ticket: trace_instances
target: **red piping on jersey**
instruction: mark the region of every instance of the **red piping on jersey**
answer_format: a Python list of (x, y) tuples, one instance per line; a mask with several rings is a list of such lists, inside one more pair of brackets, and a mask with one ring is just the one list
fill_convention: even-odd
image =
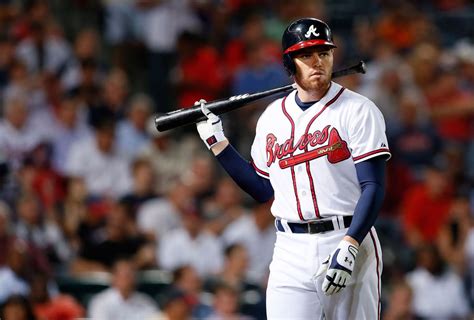
[[(294, 167), (291, 167), (291, 171), (293, 186), (297, 204), (297, 209), (300, 220), (305, 221), (305, 220), (302, 214), (301, 207), (298, 195), (296, 181)], [(294, 141), (294, 138), (295, 124), (293, 120), (286, 110), (285, 103), (287, 96), (285, 96), (282, 101), (282, 110), (284, 114), (288, 119), (290, 121), (291, 127), (291, 141)], [(290, 154), (292, 155), (294, 151)]]
[[(311, 193), (316, 217), (320, 218), (319, 208), (317, 202), (316, 192), (315, 191), (313, 178), (311, 173), (309, 161), (307, 161), (306, 164), (306, 170), (309, 178), (310, 186)], [(324, 106), (310, 121), (307, 126), (305, 131), (305, 135), (308, 135), (309, 130), (311, 126), (318, 116), (328, 107), (336, 101), (345, 89), (343, 86), (339, 91), (331, 100), (327, 102)], [(308, 152), (308, 143), (305, 148), (305, 151)]]
[(381, 281), (380, 274), (379, 267), (380, 269), (379, 262), (379, 257), (377, 248), (377, 244), (371, 229), (369, 232), (374, 246), (376, 258), (376, 263), (377, 283), (377, 289), (378, 293), (377, 306), (377, 311), (378, 317), (376, 318), (380, 320), (380, 316), (381, 298), (381, 287), (380, 289)]
[(369, 156), (379, 153), (386, 153), (386, 152), (390, 153), (390, 150), (387, 148), (380, 148), (382, 149), (377, 149), (361, 155), (354, 157), (353, 158), (354, 161), (356, 161), (366, 157)]
[(269, 173), (266, 172), (258, 168), (255, 164), (253, 160), (249, 162), (251, 163), (251, 164), (254, 168), (256, 172), (266, 177), (269, 177)]

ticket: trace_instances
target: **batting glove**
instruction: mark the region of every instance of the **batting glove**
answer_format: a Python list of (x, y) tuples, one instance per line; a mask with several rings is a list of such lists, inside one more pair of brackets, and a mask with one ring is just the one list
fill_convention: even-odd
[(346, 287), (351, 277), (357, 255), (359, 251), (357, 247), (345, 240), (342, 240), (337, 247), (328, 257), (323, 263), (314, 277), (315, 279), (321, 275), (326, 274), (322, 285), (322, 289), (325, 295), (331, 295), (339, 292)]
[(196, 105), (200, 105), (202, 113), (207, 117), (207, 119), (197, 123), (196, 127), (199, 133), (200, 137), (204, 142), (209, 150), (213, 146), (219, 142), (226, 140), (223, 130), (222, 122), (220, 118), (209, 110), (205, 105), (206, 101), (202, 99), (194, 104)]

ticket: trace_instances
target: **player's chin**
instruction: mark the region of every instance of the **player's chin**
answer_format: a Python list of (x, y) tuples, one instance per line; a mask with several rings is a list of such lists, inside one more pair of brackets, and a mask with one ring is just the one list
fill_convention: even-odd
[(327, 88), (331, 80), (330, 79), (330, 78), (324, 75), (320, 75), (322, 76), (315, 76), (310, 78), (309, 85), (312, 89), (323, 89)]

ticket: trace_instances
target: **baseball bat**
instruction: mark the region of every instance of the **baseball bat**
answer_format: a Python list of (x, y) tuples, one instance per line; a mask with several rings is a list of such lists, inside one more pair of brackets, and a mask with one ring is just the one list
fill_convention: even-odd
[[(296, 89), (295, 84), (289, 85), (251, 94), (246, 93), (241, 95), (233, 96), (229, 98), (212, 101), (206, 103), (207, 108), (216, 115), (220, 115), (239, 108), (247, 104), (268, 96)], [(155, 118), (155, 125), (158, 131), (162, 132), (185, 125), (199, 122), (205, 119), (201, 111), (200, 106), (192, 106), (194, 107), (183, 108), (160, 115)], [(332, 79), (352, 74), (361, 73), (365, 74), (366, 70), (365, 63), (361, 60), (358, 64), (336, 71), (332, 72)]]

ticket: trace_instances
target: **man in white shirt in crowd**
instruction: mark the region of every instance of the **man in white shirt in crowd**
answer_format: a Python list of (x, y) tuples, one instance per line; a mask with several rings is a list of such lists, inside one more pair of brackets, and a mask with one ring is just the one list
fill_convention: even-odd
[(65, 167), (66, 173), (70, 176), (83, 178), (90, 194), (116, 198), (122, 196), (131, 190), (132, 181), (130, 172), (129, 163), (116, 152), (115, 145), (115, 124), (113, 119), (104, 117), (95, 123), (95, 131), (93, 137), (86, 137), (76, 142), (72, 147), (67, 158), (67, 162)]
[(195, 199), (190, 187), (179, 180), (176, 180), (170, 185), (169, 190), (164, 197), (159, 197), (146, 201), (138, 208), (137, 215), (137, 223), (138, 227), (142, 233), (146, 234), (149, 239), (159, 242), (160, 238), (166, 233), (181, 227), (183, 218), (187, 212), (195, 209)]
[(247, 275), (248, 279), (261, 284), (268, 278), (269, 266), (272, 258), (274, 243), (276, 236), (274, 230), (274, 221), (270, 212), (270, 208), (271, 202), (260, 204), (256, 204), (251, 214), (245, 214), (230, 224), (224, 231), (222, 235), (222, 239), (225, 246), (239, 243), (244, 246), (249, 254), (250, 261)]
[(468, 301), (464, 289), (462, 279), (453, 271), (448, 268), (439, 253), (437, 247), (432, 245), (420, 248), (417, 254), (417, 267), (405, 276), (413, 291), (413, 311), (416, 316), (425, 319), (467, 319), (469, 312)]
[(121, 120), (117, 125), (117, 146), (121, 154), (129, 159), (134, 159), (138, 154), (148, 143), (150, 139), (147, 132), (147, 121), (153, 108), (153, 103), (150, 97), (143, 93), (138, 93), (132, 97), (130, 102), (126, 111), (127, 115), (125, 119)]
[(30, 292), (30, 286), (24, 278), (26, 271), (28, 250), (25, 242), (20, 240), (15, 240), (9, 247), (6, 253), (7, 257), (7, 263), (4, 267), (0, 268), (0, 304), (4, 303), (11, 295), (18, 294), (26, 297)]
[(194, 137), (185, 136), (178, 140), (174, 137), (170, 135), (170, 131), (160, 132), (155, 128), (155, 114), (148, 118), (147, 130), (150, 140), (142, 149), (139, 154), (139, 157), (147, 159), (152, 163), (153, 169), (157, 178), (155, 188), (158, 193), (163, 195), (167, 193), (170, 186), (176, 178), (180, 176), (191, 167), (193, 161), (199, 145)]
[(88, 314), (91, 319), (112, 320), (121, 320), (145, 319), (150, 317), (158, 311), (156, 303), (149, 297), (144, 294), (135, 291), (136, 279), (136, 272), (131, 262), (124, 260), (118, 260), (114, 267), (112, 282), (112, 286), (104, 291), (93, 297), (88, 308)]
[(4, 119), (0, 120), (0, 153), (9, 163), (13, 169), (18, 169), (24, 159), (25, 155), (35, 147), (39, 142), (36, 133), (27, 125), (28, 115), (26, 104), (26, 98), (19, 94), (12, 94), (4, 98), (4, 112), (3, 110)]
[(201, 213), (196, 210), (186, 213), (182, 218), (183, 227), (169, 232), (163, 235), (159, 244), (157, 254), (159, 267), (170, 271), (184, 265), (189, 265), (193, 266), (201, 277), (205, 277), (219, 272), (223, 265), (223, 251), (222, 246), (218, 238), (206, 230), (204, 227)]

